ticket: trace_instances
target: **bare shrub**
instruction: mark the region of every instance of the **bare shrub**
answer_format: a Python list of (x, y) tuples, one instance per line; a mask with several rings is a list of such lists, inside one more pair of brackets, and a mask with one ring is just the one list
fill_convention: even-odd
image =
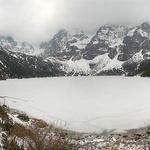
[(25, 114), (19, 114), (17, 117), (21, 120), (27, 122), (29, 121), (29, 117)]
[(38, 127), (39, 128), (44, 128), (48, 126), (48, 125), (45, 121), (38, 119), (33, 119), (33, 121), (32, 121), (34, 126)]
[(16, 123), (13, 125), (13, 129), (10, 133), (11, 136), (15, 136), (14, 135), (20, 138), (31, 137), (33, 138), (34, 135), (32, 131), (28, 128), (20, 124)]
[(3, 138), (2, 142), (3, 146), (3, 150), (24, 150), (24, 149), (23, 145), (19, 145), (19, 144), (16, 139), (16, 137), (11, 137), (11, 138), (5, 135)]
[(9, 108), (4, 104), (0, 106), (0, 118), (2, 119), (2, 123), (5, 122), (7, 122), (9, 119), (9, 117), (7, 113)]
[(45, 128), (41, 128), (43, 129), (34, 126), (33, 128), (32, 126), (32, 131), (34, 135), (34, 139), (33, 137), (30, 137), (27, 141), (29, 150), (36, 150), (34, 149), (39, 150), (75, 150), (75, 146), (69, 142), (69, 140), (66, 134), (65, 135), (65, 131), (63, 134), (63, 131), (59, 131), (59, 132), (53, 130), (55, 129), (51, 126)]
[[(2, 144), (3, 150), (75, 150), (79, 148), (79, 147), (82, 148), (80, 144), (76, 142), (76, 140), (70, 137), (69, 136), (68, 131), (63, 129), (62, 127), (66, 126), (62, 124), (60, 125), (54, 124), (48, 125), (45, 121), (37, 119), (32, 119), (32, 120), (27, 126), (14, 122), (12, 117), (9, 117), (10, 109), (5, 105), (1, 105), (3, 106), (0, 106), (1, 129), (5, 134), (3, 138), (2, 136)], [(29, 117), (26, 115), (22, 114), (18, 114), (18, 118), (22, 120), (23, 121), (29, 121)], [(88, 144), (82, 146), (85, 148), (88, 148), (86, 147), (90, 145)]]

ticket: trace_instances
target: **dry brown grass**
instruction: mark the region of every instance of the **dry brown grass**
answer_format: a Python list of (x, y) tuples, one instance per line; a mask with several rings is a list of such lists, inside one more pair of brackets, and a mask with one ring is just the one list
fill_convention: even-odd
[(7, 113), (9, 109), (5, 104), (4, 104), (0, 106), (0, 117), (2, 120), (2, 122), (5, 122), (9, 120), (9, 117)]
[(22, 138), (29, 137), (34, 138), (34, 135), (31, 129), (29, 129), (26, 127), (20, 124), (16, 123), (13, 125), (13, 129), (10, 134), (11, 135), (13, 135), (14, 137), (14, 135), (20, 138)]
[[(1, 121), (2, 126), (1, 126), (4, 130), (6, 134), (6, 135), (3, 141), (3, 144), (5, 148), (4, 150), (24, 150), (24, 148), (27, 150), (75, 150), (75, 146), (76, 147), (74, 144), (70, 144), (70, 140), (68, 137), (68, 133), (60, 127), (54, 124), (48, 125), (45, 121), (38, 119), (30, 119), (32, 120), (27, 126), (16, 123), (10, 118), (9, 117), (10, 110), (9, 109), (6, 105), (2, 105), (4, 106), (0, 106), (0, 118), (2, 118), (2, 123)], [(19, 139), (21, 141), (22, 145), (19, 145), (18, 141), (17, 140)], [(23, 117), (24, 119), (24, 115), (21, 114), (21, 118)], [(18, 149), (13, 149), (16, 147)], [(20, 115), (19, 112), (18, 115)]]
[[(16, 122), (13, 126), (13, 131), (12, 129), (9, 135), (11, 137), (16, 137), (22, 140), (23, 145), (22, 146), (27, 148), (27, 150), (75, 150), (75, 148), (74, 144), (70, 144), (69, 140), (68, 135), (65, 130), (61, 130), (52, 125), (45, 124), (48, 126), (44, 127), (42, 125), (42, 128), (32, 124), (32, 125), (26, 127), (26, 126), (21, 125), (17, 123)], [(42, 120), (40, 120), (40, 124), (42, 122), (43, 124)], [(37, 118), (36, 121), (39, 121)]]
[(45, 121), (38, 119), (34, 119), (36, 118), (32, 119), (32, 121), (33, 125), (39, 128), (44, 128), (48, 126), (48, 125)]

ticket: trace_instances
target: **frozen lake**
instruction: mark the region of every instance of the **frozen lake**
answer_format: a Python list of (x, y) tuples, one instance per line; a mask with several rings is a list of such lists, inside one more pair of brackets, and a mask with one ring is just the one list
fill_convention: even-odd
[(5, 101), (11, 108), (15, 108), (24, 111), (31, 116), (40, 118), (45, 120), (49, 122), (54, 121), (66, 122), (68, 124), (68, 128), (76, 131), (91, 132), (100, 132), (106, 129), (129, 129), (143, 127), (147, 123), (150, 118), (150, 78), (130, 77), (61, 77), (57, 78), (46, 78), (24, 79), (13, 79), (4, 81), (0, 81), (0, 100), (1, 102)]

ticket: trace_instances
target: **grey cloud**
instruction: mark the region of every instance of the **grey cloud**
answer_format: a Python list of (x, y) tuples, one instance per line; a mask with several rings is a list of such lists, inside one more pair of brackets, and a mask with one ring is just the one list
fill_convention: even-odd
[(107, 23), (114, 24), (129, 24), (134, 25), (139, 24), (145, 21), (150, 21), (150, 10), (149, 8), (150, 4), (150, 0), (0, 0), (0, 34), (11, 35), (19, 40), (24, 41), (30, 42), (30, 43), (34, 44), (38, 43), (42, 41), (49, 40), (59, 29), (63, 28), (71, 30), (78, 28), (87, 32), (91, 33), (95, 32), (100, 26)]

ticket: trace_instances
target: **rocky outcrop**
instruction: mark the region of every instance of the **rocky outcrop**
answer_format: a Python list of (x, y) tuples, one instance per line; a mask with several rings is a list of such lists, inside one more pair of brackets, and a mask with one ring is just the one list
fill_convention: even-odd
[(40, 44), (40, 48), (43, 49), (44, 49), (44, 53), (41, 55), (46, 58), (49, 57), (54, 57), (60, 60), (68, 60), (72, 58), (78, 59), (81, 58), (80, 55), (82, 49), (86, 47), (87, 42), (89, 42), (89, 37), (82, 32), (83, 31), (78, 31), (74, 33), (70, 33), (65, 30), (61, 30), (48, 42), (44, 42)]

